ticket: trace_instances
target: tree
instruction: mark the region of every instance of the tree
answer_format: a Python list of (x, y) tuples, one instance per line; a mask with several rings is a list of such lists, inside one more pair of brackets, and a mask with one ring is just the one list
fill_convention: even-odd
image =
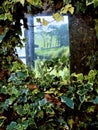
[(64, 25), (66, 24), (58, 26), (53, 25), (52, 24), (51, 29), (53, 29), (53, 31), (50, 35), (52, 36), (54, 34), (56, 38), (59, 45), (60, 46), (64, 46), (62, 45), (67, 46), (69, 43), (69, 35), (68, 28), (68, 24)]

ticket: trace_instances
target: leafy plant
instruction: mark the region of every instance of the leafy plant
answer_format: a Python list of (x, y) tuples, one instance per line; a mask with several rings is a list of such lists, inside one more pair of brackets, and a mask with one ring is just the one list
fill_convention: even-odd
[[(34, 129), (41, 130), (41, 129), (46, 130), (69, 130), (67, 129), (74, 130), (79, 130), (98, 129), (98, 70), (91, 70), (88, 75), (78, 74), (73, 73), (72, 75), (69, 75), (69, 62), (64, 56), (59, 59), (58, 58), (50, 61), (46, 61), (40, 69), (41, 70), (39, 76), (36, 76), (35, 72), (29, 69), (23, 64), (19, 62), (17, 55), (15, 51), (15, 46), (22, 46), (20, 37), (21, 33), (21, 25), (20, 21), (22, 18), (25, 29), (27, 26), (27, 21), (25, 18), (24, 14), (28, 12), (33, 12), (33, 14), (39, 12), (53, 2), (52, 0), (46, 1), (46, 3), (42, 3), (42, 1), (38, 0), (37, 1), (31, 0), (1, 0), (0, 3), (0, 61), (1, 65), (0, 72), (0, 129), (11, 130), (15, 129), (16, 130), (30, 130)], [(58, 2), (55, 3), (54, 10), (60, 10), (52, 16), (58, 21), (62, 19), (62, 14), (70, 12), (72, 16), (73, 12), (75, 14), (79, 12), (85, 14), (85, 13), (91, 4), (94, 8), (93, 14), (96, 15), (96, 10), (98, 6), (98, 0), (93, 0), (84, 2), (83, 0), (79, 1), (75, 0), (74, 1), (68, 0), (67, 1), (63, 0), (63, 4)], [(95, 29), (97, 34), (97, 19), (93, 19), (95, 20)], [(43, 20), (43, 24), (47, 25), (47, 22)]]
[[(55, 129), (59, 130), (60, 129), (64, 130), (71, 129), (69, 130), (78, 129), (98, 128), (97, 124), (98, 116), (97, 112), (98, 102), (98, 84), (97, 80), (98, 76), (98, 72), (95, 70), (91, 70), (88, 75), (78, 74), (73, 73), (70, 78), (70, 80), (68, 74), (66, 78), (66, 76), (57, 75), (54, 73), (50, 74), (49, 67), (57, 66), (57, 64), (60, 68), (60, 66), (59, 62), (54, 61), (54, 65), (52, 66), (52, 64), (49, 66), (48, 62), (43, 63), (43, 76), (41, 75), (40, 74), (37, 78), (33, 70), (30, 71), (25, 65), (22, 65), (17, 62), (14, 62), (11, 71), (12, 73), (8, 80), (8, 84), (2, 84), (2, 86), (0, 89), (0, 93), (3, 94), (3, 98), (1, 95), (0, 102), (0, 118), (1, 124), (0, 122), (1, 127), (8, 130), (11, 129), (17, 129), (15, 130), (22, 129), (20, 130), (36, 129), (40, 130), (41, 129), (51, 129), (55, 130)], [(55, 68), (59, 73), (59, 68)], [(7, 95), (5, 99), (4, 95)], [(67, 72), (66, 70), (65, 73)]]

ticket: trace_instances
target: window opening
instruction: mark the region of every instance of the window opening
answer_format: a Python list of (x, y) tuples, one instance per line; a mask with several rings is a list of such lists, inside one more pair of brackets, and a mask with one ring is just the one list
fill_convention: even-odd
[(24, 29), (22, 26), (23, 33), (23, 37), (27, 39), (25, 45), (22, 49), (18, 49), (18, 53), (20, 58), (26, 65), (30, 67), (30, 66), (37, 67), (35, 66), (39, 63), (38, 62), (48, 59), (59, 57), (64, 53), (69, 53), (69, 35), (68, 20), (68, 16), (64, 16), (64, 18), (63, 20), (58, 22), (54, 20), (52, 16), (36, 16), (26, 15), (27, 19), (28, 29)]

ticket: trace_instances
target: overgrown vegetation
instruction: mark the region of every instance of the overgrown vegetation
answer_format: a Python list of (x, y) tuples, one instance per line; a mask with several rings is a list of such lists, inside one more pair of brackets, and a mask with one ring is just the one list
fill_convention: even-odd
[[(42, 130), (40, 129), (47, 130), (88, 130), (92, 129), (97, 130), (98, 128), (98, 70), (93, 69), (89, 71), (88, 75), (83, 75), (82, 73), (78, 74), (74, 73), (70, 75), (69, 72), (69, 62), (67, 57), (63, 56), (60, 58), (56, 58), (46, 62), (39, 68), (40, 72), (37, 76), (34, 71), (27, 68), (18, 58), (15, 49), (16, 46), (22, 47), (21, 39), (20, 39), (19, 35), (21, 35), (21, 25), (20, 21), (22, 18), (25, 29), (27, 27), (25, 13), (32, 13), (34, 14), (41, 11), (48, 11), (53, 9), (58, 12), (52, 15), (58, 21), (62, 19), (62, 16), (59, 14), (69, 13), (73, 14), (82, 13), (82, 15), (85, 15), (89, 9), (89, 14), (95, 22), (94, 26), (96, 31), (96, 37), (98, 34), (98, 21), (97, 17), (98, 11), (98, 1), (94, 0), (90, 1), (86, 0), (86, 2), (83, 0), (79, 1), (75, 0), (52, 1), (53, 0), (35, 0), (37, 1), (29, 0), (1, 0), (0, 3), (0, 68), (0, 126), (0, 130)], [(98, 59), (94, 59), (94, 64)], [(48, 21), (44, 21), (43, 24), (44, 24)]]
[[(2, 82), (0, 82), (1, 87), (0, 88), (0, 94), (1, 92), (0, 99), (0, 127), (9, 130), (14, 130), (12, 129), (19, 130), (35, 130), (33, 129), (40, 130), (42, 129), (47, 130), (45, 129), (50, 130), (51, 129), (56, 130), (75, 130), (75, 129), (79, 130), (98, 129), (98, 112), (97, 114), (98, 106), (98, 80), (97, 82), (98, 76), (98, 71), (94, 70), (91, 70), (88, 75), (83, 75), (82, 73), (78, 74), (73, 73), (71, 77), (66, 69), (68, 65), (67, 61), (66, 63), (61, 62), (64, 61), (64, 57), (60, 58), (62, 59), (55, 59), (50, 61), (46, 61), (41, 68), (41, 70), (40, 75), (36, 77), (35, 73), (31, 70), (30, 72), (25, 65), (22, 65), (17, 62), (13, 62), (13, 66), (10, 71), (11, 75), (8, 80), (6, 84)], [(61, 69), (63, 74), (61, 76), (60, 74)], [(51, 73), (54, 69), (56, 73)], [(65, 60), (66, 62), (66, 57)]]

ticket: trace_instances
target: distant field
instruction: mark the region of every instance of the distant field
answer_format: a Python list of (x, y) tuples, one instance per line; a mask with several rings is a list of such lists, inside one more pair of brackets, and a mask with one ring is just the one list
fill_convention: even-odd
[(43, 56), (41, 57), (45, 58), (53, 58), (58, 57), (64, 55), (69, 55), (69, 46), (65, 47), (64, 46), (62, 47), (56, 47), (44, 49), (36, 49), (35, 54), (36, 52), (37, 57)]
[[(36, 50), (37, 59), (35, 61), (35, 70), (37, 75), (42, 71), (41, 64), (43, 64), (45, 60), (51, 59), (54, 58), (58, 58), (56, 57), (61, 58), (63, 56), (70, 58), (69, 57), (69, 46), (66, 47), (62, 46), (64, 47), (59, 48), (61, 47), (57, 48), (50, 48), (46, 49)], [(65, 74), (65, 70), (68, 75), (69, 73), (69, 72), (67, 68), (66, 69), (65, 67), (64, 72), (60, 72), (60, 75), (64, 75)], [(52, 72), (55, 73), (55, 71)]]

